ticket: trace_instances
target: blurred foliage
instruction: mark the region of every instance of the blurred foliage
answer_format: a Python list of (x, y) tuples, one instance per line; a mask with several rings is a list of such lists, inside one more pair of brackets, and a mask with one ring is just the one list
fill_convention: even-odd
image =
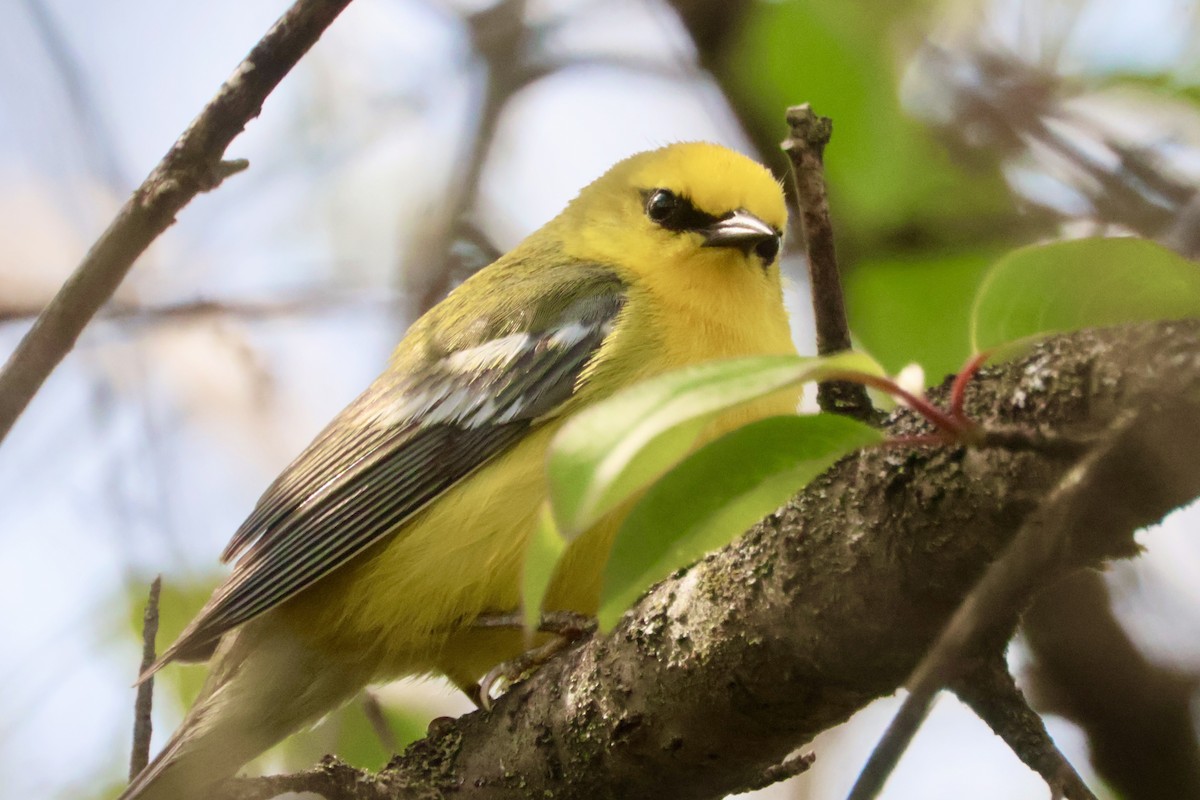
[(778, 126), (784, 107), (809, 101), (817, 113), (834, 120), (834, 135), (826, 155), (827, 174), (844, 266), (852, 265), (860, 254), (919, 249), (946, 243), (980, 244), (1011, 226), (1016, 215), (1006, 188), (987, 156), (970, 171), (951, 161), (946, 151), (921, 124), (901, 109), (896, 85), (904, 65), (902, 49), (905, 36), (913, 37), (934, 2), (882, 3), (848, 0), (841, 2), (758, 3), (730, 62), (730, 78), (753, 105), (752, 113)]
[(985, 270), (1001, 252), (998, 247), (985, 247), (949, 253), (913, 254), (860, 262), (846, 277), (847, 313), (857, 344), (879, 360), (892, 375), (908, 364), (915, 362), (923, 365), (928, 383), (937, 384), (946, 375), (956, 372), (971, 352), (968, 326), (972, 300)]

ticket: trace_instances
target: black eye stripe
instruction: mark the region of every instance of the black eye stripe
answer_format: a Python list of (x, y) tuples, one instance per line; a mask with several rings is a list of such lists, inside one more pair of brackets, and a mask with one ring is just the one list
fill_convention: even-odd
[[(719, 221), (718, 217), (697, 209), (691, 200), (685, 196), (672, 193), (676, 201), (676, 207), (664, 218), (656, 221), (661, 227), (674, 231), (683, 231), (696, 230), (710, 226)], [(648, 189), (641, 192), (644, 206), (658, 193), (669, 190), (657, 189)]]

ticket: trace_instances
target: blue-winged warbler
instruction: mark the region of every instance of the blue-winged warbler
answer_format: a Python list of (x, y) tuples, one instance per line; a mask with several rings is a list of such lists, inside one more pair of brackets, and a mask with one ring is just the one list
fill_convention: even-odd
[[(223, 555), (236, 561), (233, 572), (153, 669), (172, 661), (212, 660), (209, 677), (194, 705), (163, 750), (122, 795), (123, 800), (177, 800), (196, 796), (284, 737), (350, 698), (368, 683), (412, 674), (442, 673), (467, 690), (490, 668), (523, 650), (521, 632), (473, 627), (477, 616), (517, 610), (523, 552), (546, 494), (545, 454), (557, 429), (579, 409), (643, 378), (706, 360), (794, 352), (782, 298), (779, 253), (787, 213), (780, 187), (766, 168), (728, 149), (702, 142), (672, 145), (624, 159), (579, 194), (564, 211), (505, 255), (467, 280), (411, 326), (383, 374), (329, 424), (268, 488)], [(620, 520), (613, 515), (571, 544), (546, 596), (544, 608), (595, 613), (606, 553)], [(762, 416), (793, 411), (795, 398), (779, 395), (725, 414), (709, 432), (711, 436)]]

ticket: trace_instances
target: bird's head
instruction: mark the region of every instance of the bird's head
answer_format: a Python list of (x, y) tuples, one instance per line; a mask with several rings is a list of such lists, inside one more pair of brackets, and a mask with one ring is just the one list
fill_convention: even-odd
[[(738, 153), (710, 143), (680, 143), (635, 155), (622, 161), (582, 191), (559, 219), (572, 233), (565, 237), (572, 255), (621, 265), (652, 278), (666, 271), (689, 271), (696, 275), (715, 272), (730, 278), (747, 271), (776, 282), (786, 208), (781, 188), (767, 168)], [(673, 274), (672, 279), (688, 279), (685, 275)]]

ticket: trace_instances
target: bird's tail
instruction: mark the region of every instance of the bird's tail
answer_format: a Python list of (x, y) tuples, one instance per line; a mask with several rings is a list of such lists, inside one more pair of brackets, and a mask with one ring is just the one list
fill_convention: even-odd
[(287, 632), (270, 625), (270, 618), (261, 618), (226, 636), (213, 657), (213, 667), (200, 695), (173, 736), (154, 760), (133, 780), (118, 800), (190, 800), (206, 796), (206, 790), (225, 778), (231, 777), (247, 762), (304, 725), (312, 723), (353, 696), (371, 676), (361, 668), (343, 665), (306, 647)]

